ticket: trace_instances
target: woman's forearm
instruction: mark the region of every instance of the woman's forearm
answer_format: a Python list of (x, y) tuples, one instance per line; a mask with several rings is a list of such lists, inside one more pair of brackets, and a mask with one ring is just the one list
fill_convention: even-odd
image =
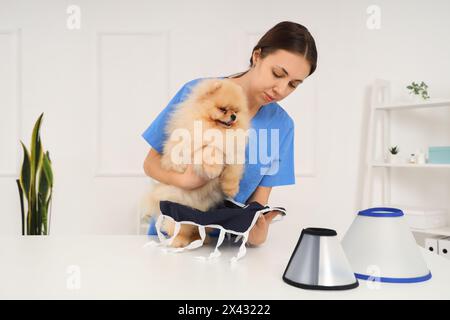
[(166, 170), (162, 168), (160, 159), (161, 155), (157, 155), (144, 162), (144, 171), (146, 175), (162, 183), (179, 187), (181, 187), (180, 183), (181, 181), (182, 174), (171, 170)]
[[(255, 246), (263, 244), (266, 240), (268, 235), (269, 223), (266, 222), (266, 217), (262, 216), (250, 231), (249, 236), (248, 243)], [(268, 202), (269, 196), (271, 192), (271, 187), (258, 186), (249, 199), (248, 198), (247, 204), (253, 201), (257, 202), (264, 206), (266, 206)]]
[(192, 164), (188, 164), (186, 170), (182, 173), (172, 170), (167, 170), (161, 167), (161, 155), (155, 150), (151, 149), (144, 162), (144, 172), (150, 177), (162, 183), (175, 186), (187, 190), (192, 190), (200, 187), (204, 185), (208, 182), (208, 179), (197, 175), (194, 169)]

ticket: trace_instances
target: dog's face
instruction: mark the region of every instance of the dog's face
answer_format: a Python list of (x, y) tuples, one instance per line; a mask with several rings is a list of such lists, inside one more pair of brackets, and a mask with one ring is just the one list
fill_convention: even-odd
[(212, 126), (225, 129), (236, 128), (244, 128), (248, 125), (249, 119), (247, 99), (241, 87), (229, 80), (207, 80), (202, 86), (200, 96), (200, 103), (199, 108), (202, 108), (202, 119), (207, 122)]
[[(210, 111), (210, 119), (216, 123), (216, 124), (225, 128), (231, 128), (235, 125), (240, 121), (241, 112), (239, 106), (233, 105), (229, 105), (217, 103)], [(239, 121), (238, 119), (239, 116)]]

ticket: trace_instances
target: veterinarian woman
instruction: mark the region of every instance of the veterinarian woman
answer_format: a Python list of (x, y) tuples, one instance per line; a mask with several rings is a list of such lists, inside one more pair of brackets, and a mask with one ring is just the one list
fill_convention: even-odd
[[(266, 137), (269, 145), (271, 138), (270, 133), (272, 129), (278, 129), (279, 146), (277, 158), (273, 159), (269, 170), (265, 170), (267, 166), (259, 160), (249, 162), (248, 145), (246, 155), (245, 172), (240, 182), (239, 191), (234, 200), (241, 203), (256, 201), (263, 205), (267, 204), (272, 187), (295, 184), (294, 163), (294, 122), (288, 114), (278, 103), (293, 92), (309, 76), (316, 70), (317, 52), (315, 42), (312, 36), (304, 26), (293, 22), (285, 21), (277, 24), (264, 35), (253, 49), (248, 70), (239, 74), (221, 78), (229, 78), (243, 88), (248, 98), (252, 128), (258, 132), (262, 129), (267, 129)], [(144, 170), (147, 175), (163, 183), (174, 185), (181, 188), (192, 189), (197, 188), (208, 182), (193, 172), (191, 164), (183, 174), (162, 169), (160, 163), (160, 157), (165, 139), (164, 128), (168, 115), (176, 106), (188, 96), (193, 86), (203, 78), (199, 78), (188, 82), (179, 90), (166, 107), (142, 135), (152, 147), (147, 156), (144, 163)], [(270, 212), (260, 218), (250, 232), (248, 242), (252, 245), (260, 245), (266, 241), (270, 222), (278, 213)], [(261, 139), (258, 133), (255, 139)], [(258, 140), (257, 146), (262, 142)]]

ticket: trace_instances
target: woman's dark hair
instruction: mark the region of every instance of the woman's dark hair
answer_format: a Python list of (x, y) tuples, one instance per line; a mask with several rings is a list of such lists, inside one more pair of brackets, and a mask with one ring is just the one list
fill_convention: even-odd
[(250, 68), (253, 64), (253, 52), (256, 50), (261, 49), (260, 57), (263, 58), (279, 49), (283, 49), (292, 53), (299, 54), (305, 57), (305, 59), (310, 63), (310, 71), (308, 76), (312, 74), (316, 69), (317, 65), (317, 51), (314, 39), (306, 27), (297, 23), (288, 21), (284, 21), (279, 23), (266, 32), (253, 49), (250, 59)]

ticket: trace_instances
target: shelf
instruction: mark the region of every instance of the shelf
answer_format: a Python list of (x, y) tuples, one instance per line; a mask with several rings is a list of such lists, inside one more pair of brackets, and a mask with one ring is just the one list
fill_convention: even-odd
[(413, 164), (405, 163), (395, 164), (379, 162), (373, 162), (372, 165), (374, 167), (390, 167), (409, 168), (450, 168), (450, 164), (433, 164), (429, 163), (425, 164)]
[(380, 106), (375, 107), (375, 109), (380, 110), (401, 110), (410, 109), (425, 108), (446, 107), (450, 107), (450, 100), (448, 99), (434, 99), (429, 101), (417, 103), (413, 102), (407, 102), (392, 104), (388, 104)]
[[(419, 109), (433, 111), (439, 111), (435, 108), (441, 108), (441, 112), (449, 110), (441, 107), (450, 107), (450, 97), (424, 100), (405, 97), (403, 101), (399, 100), (395, 101), (391, 99), (391, 82), (383, 79), (375, 79), (372, 88), (369, 101), (369, 111), (364, 158), (369, 160), (364, 162), (365, 169), (363, 179), (361, 202), (361, 207), (371, 207), (374, 201), (375, 193), (381, 196), (381, 203), (391, 203), (391, 196), (392, 190), (391, 181), (392, 173), (395, 168), (415, 169), (450, 169), (450, 163), (441, 164), (429, 163), (417, 164), (409, 163), (409, 157), (400, 157), (398, 162), (391, 163), (386, 152), (391, 144), (390, 142), (391, 138), (392, 114), (390, 111)], [(450, 227), (443, 230), (425, 230), (433, 233), (440, 232), (450, 236)], [(375, 177), (381, 174), (382, 182), (375, 184)], [(442, 206), (449, 206), (444, 197)], [(377, 152), (381, 147), (384, 152)], [(421, 229), (416, 232), (426, 232)]]
[(412, 232), (429, 234), (436, 235), (450, 236), (450, 227), (448, 226), (446, 227), (431, 229), (422, 229), (410, 228)]

